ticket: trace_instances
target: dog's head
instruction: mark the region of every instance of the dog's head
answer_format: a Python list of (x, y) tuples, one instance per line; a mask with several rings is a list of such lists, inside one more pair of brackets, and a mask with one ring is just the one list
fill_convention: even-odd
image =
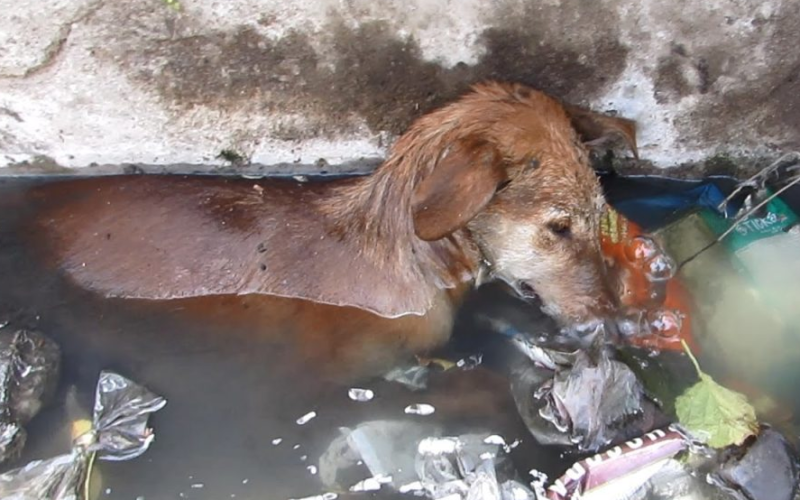
[(589, 163), (588, 148), (614, 137), (621, 137), (636, 152), (634, 123), (628, 120), (610, 117), (562, 104), (541, 93), (520, 85), (483, 84), (457, 102), (421, 119), (411, 132), (417, 141), (427, 136), (441, 153), (427, 173), (421, 175), (415, 190), (412, 207), (416, 235), (423, 240), (434, 241), (463, 228), (480, 250), (490, 275), (508, 283), (523, 296), (539, 295), (549, 313), (565, 322), (582, 322), (604, 316), (613, 310), (615, 299), (607, 282), (599, 241), (599, 219), (605, 204), (601, 188)]

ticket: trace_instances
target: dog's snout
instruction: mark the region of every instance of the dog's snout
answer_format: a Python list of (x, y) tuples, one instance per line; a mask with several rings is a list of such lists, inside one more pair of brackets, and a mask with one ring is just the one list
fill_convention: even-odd
[(582, 301), (585, 306), (574, 320), (581, 322), (607, 322), (616, 317), (620, 308), (620, 303), (613, 278), (609, 273), (603, 259), (598, 256), (584, 264), (591, 279), (585, 281), (586, 286), (579, 290), (583, 294)]
[(598, 302), (598, 315), (607, 316), (616, 313), (620, 306), (619, 294), (617, 290), (615, 277), (611, 276), (606, 267), (604, 261), (600, 264), (602, 267), (602, 273), (600, 295)]

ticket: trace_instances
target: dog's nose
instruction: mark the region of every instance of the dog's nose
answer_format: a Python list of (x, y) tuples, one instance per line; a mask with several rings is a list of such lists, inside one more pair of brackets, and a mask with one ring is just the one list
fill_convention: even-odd
[(620, 308), (620, 302), (618, 293), (611, 277), (604, 273), (599, 290), (597, 292), (596, 302), (589, 309), (589, 313), (596, 318), (603, 319), (609, 318), (615, 316)]

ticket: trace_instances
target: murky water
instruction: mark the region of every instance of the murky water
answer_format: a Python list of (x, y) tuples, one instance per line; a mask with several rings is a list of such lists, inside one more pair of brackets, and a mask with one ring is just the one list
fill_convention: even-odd
[[(28, 238), (25, 220), (32, 208), (19, 203), (19, 194), (39, 180), (0, 179), (0, 313), (14, 313), (20, 321), (29, 321), (58, 342), (64, 352), (64, 371), (58, 399), (28, 426), (30, 439), (23, 458), (16, 464), (65, 452), (69, 446), (68, 423), (80, 415), (67, 396), (69, 386), (77, 389), (78, 403), (88, 413), (92, 405), (94, 386), (100, 369), (113, 369), (166, 397), (169, 404), (151, 419), (157, 438), (147, 454), (131, 462), (101, 463), (102, 498), (117, 499), (285, 499), (316, 495), (326, 490), (311, 469), (341, 427), (352, 427), (366, 420), (385, 418), (431, 419), (443, 425), (447, 434), (482, 431), (503, 435), (508, 442), (521, 438), (522, 444), (511, 452), (515, 464), (522, 474), (535, 467), (551, 475), (561, 473), (568, 463), (550, 450), (537, 446), (520, 420), (502, 374), (506, 352), (476, 317), (480, 314), (510, 315), (532, 326), (544, 321), (539, 313), (506, 294), (500, 287), (487, 287), (473, 297), (457, 323), (455, 338), (446, 353), (452, 358), (484, 352), (484, 365), (469, 371), (456, 370), (433, 376), (430, 390), (420, 394), (373, 376), (341, 383), (298, 351), (292, 340), (265, 335), (242, 320), (233, 325), (198, 318), (179, 301), (156, 303), (103, 299), (72, 286), (43, 262)], [(611, 198), (616, 199), (634, 190), (680, 188), (681, 184), (658, 183), (646, 186), (642, 181), (621, 180), (612, 185)], [(413, 403), (429, 403), (438, 409), (433, 415), (408, 417), (402, 410)], [(350, 387), (369, 388), (376, 396), (365, 403), (347, 397)], [(301, 426), (296, 421), (313, 410), (317, 416)], [(337, 353), (331, 352), (327, 364), (335, 366)], [(384, 490), (373, 497), (391, 498)]]

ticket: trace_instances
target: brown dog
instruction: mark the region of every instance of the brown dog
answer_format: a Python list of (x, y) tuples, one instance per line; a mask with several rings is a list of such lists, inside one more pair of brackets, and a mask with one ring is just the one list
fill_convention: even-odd
[(258, 322), (265, 331), (291, 331), (313, 362), (338, 356), (337, 363), (384, 366), (388, 352), (420, 352), (443, 343), (449, 336), (454, 313), (464, 290), (488, 277), (505, 281), (523, 295), (538, 294), (552, 315), (565, 322), (585, 322), (605, 315), (614, 307), (598, 243), (598, 219), (605, 201), (584, 147), (620, 135), (635, 152), (633, 123), (568, 106), (522, 85), (480, 84), (460, 100), (419, 119), (395, 144), (386, 162), (370, 176), (318, 183), (169, 176), (147, 176), (95, 178), (49, 184), (35, 193), (46, 206), (37, 219), (54, 260), (76, 284), (108, 297), (147, 299), (180, 299), (180, 309), (233, 321)]

